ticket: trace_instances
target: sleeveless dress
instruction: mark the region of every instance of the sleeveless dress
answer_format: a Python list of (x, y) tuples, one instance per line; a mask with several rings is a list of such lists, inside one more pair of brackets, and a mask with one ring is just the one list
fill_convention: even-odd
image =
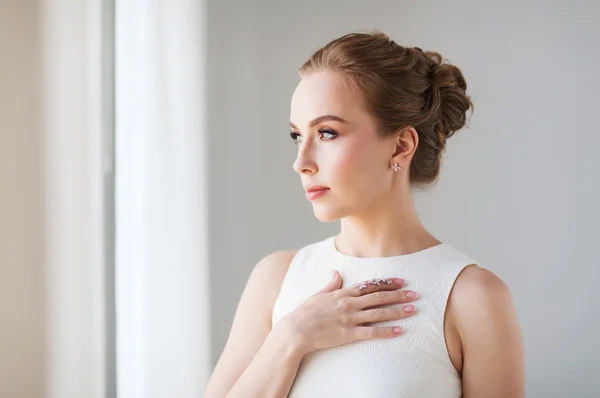
[[(272, 318), (273, 326), (283, 317), (324, 287), (331, 277), (332, 270), (338, 270), (343, 279), (342, 289), (369, 279), (398, 277), (407, 280), (404, 288), (418, 292), (419, 296), (414, 302), (416, 313), (405, 319), (372, 323), (376, 326), (401, 326), (405, 332), (396, 337), (373, 340), (364, 340), (307, 353), (303, 358), (288, 396), (292, 398), (400, 398), (457, 398), (462, 396), (461, 380), (449, 357), (444, 335), (444, 316), (447, 301), (456, 278), (466, 266), (478, 263), (448, 244), (444, 243), (410, 254), (387, 257), (367, 258), (352, 257), (341, 253), (335, 248), (335, 235), (319, 242), (308, 245), (299, 250), (291, 262), (274, 305)], [(391, 308), (404, 304), (392, 304)]]

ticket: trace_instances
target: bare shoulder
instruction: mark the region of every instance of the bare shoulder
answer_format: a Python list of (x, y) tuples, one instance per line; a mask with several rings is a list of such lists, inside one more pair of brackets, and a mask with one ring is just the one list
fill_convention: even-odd
[(484, 268), (477, 266), (468, 266), (460, 273), (455, 282), (448, 305), (448, 309), (452, 314), (461, 335), (465, 334), (465, 329), (471, 329), (470, 326), (475, 325), (479, 322), (488, 320), (492, 317), (504, 313), (513, 311), (513, 302), (511, 293), (506, 283), (494, 273)]
[[(457, 278), (448, 303), (448, 309), (451, 314), (452, 323), (458, 333), (461, 348), (463, 392), (464, 398), (477, 397), (524, 397), (524, 352), (523, 343), (511, 292), (505, 282), (491, 271), (477, 266), (470, 266), (465, 268)], [(501, 373), (501, 378), (495, 377)]]
[(286, 271), (297, 252), (297, 250), (279, 250), (271, 253), (265, 256), (256, 264), (254, 268), (254, 272), (274, 272), (280, 275), (282, 274), (285, 275)]
[(510, 291), (505, 282), (492, 272), (484, 268), (477, 266), (467, 266), (460, 274), (457, 278), (453, 289), (452, 296), (453, 300), (467, 305), (470, 303), (476, 305), (478, 303), (472, 303), (473, 300), (485, 300), (481, 305), (489, 304), (489, 300), (497, 302), (510, 298)]
[(262, 291), (261, 297), (270, 305), (269, 313), (278, 295), (283, 281), (291, 263), (298, 250), (282, 250), (270, 253), (264, 257), (254, 266), (248, 282), (248, 288), (254, 287)]

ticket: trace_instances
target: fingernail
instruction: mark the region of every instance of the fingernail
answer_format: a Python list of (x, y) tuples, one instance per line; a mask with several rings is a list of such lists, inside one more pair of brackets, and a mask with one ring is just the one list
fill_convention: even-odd
[(397, 278), (396, 280), (396, 284), (400, 286), (403, 286), (405, 282), (405, 280), (403, 279)]
[(394, 327), (393, 330), (394, 333), (398, 334), (402, 333), (402, 328), (400, 327)]
[(332, 277), (335, 278), (336, 276), (336, 272), (334, 269), (332, 272)]
[(411, 313), (409, 312), (414, 312), (415, 310), (415, 306), (411, 305), (407, 305), (409, 306), (405, 306), (404, 309), (406, 312)]
[(409, 298), (413, 299), (417, 297), (418, 296), (417, 292), (411, 291), (406, 291), (406, 296)]

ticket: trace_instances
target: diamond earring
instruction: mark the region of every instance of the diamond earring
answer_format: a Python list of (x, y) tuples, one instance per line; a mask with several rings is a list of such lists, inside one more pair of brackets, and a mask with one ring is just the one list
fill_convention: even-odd
[(399, 165), (401, 164), (396, 163), (392, 166), (391, 166), (394, 170), (394, 172), (396, 172), (402, 168), (403, 167)]

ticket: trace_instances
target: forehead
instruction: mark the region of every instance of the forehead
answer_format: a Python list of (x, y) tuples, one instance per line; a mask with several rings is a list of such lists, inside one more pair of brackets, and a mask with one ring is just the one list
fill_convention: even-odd
[(303, 76), (292, 97), (290, 121), (298, 126), (306, 124), (311, 120), (320, 116), (328, 114), (336, 115), (350, 121), (365, 116), (365, 111), (361, 95), (349, 80), (338, 73), (322, 70), (324, 71), (315, 71)]

